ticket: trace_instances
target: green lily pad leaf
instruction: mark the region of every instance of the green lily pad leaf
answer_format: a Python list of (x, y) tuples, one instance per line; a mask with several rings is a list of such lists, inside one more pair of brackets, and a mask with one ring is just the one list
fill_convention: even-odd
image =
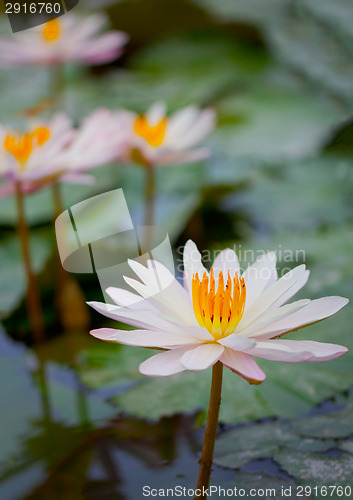
[[(2, 316), (6, 316), (16, 308), (26, 291), (26, 279), (23, 267), (21, 250), (18, 238), (14, 236), (3, 240), (0, 249), (0, 259), (2, 266), (0, 288), (0, 312)], [(53, 242), (45, 234), (38, 232), (31, 232), (31, 251), (33, 267), (35, 273), (39, 273), (43, 268), (53, 249)]]
[(315, 16), (318, 20), (331, 28), (332, 32), (339, 36), (342, 40), (343, 43), (347, 43), (349, 39), (353, 37), (352, 23), (350, 21), (352, 14), (353, 16), (352, 3), (348, 0), (337, 0), (334, 5), (328, 0), (324, 0), (317, 2), (314, 0), (300, 0), (300, 4), (303, 9), (307, 10), (310, 14)]
[(246, 210), (253, 220), (253, 224), (263, 225), (276, 231), (290, 227), (296, 229), (311, 229), (318, 226), (341, 223), (345, 220), (350, 220), (352, 211), (352, 199), (350, 195), (352, 187), (352, 179), (348, 176), (345, 164), (336, 158), (329, 157), (300, 163), (293, 163), (285, 167), (279, 176), (274, 172), (264, 170), (258, 177), (252, 188), (249, 192), (237, 193), (227, 196), (222, 203), (222, 207), (230, 213), (240, 209)]
[[(308, 454), (292, 450), (289, 452), (285, 450), (276, 453), (274, 457), (281, 467), (298, 480), (299, 484), (304, 485), (308, 485), (312, 487), (331, 486), (340, 486), (351, 485), (353, 462), (353, 457), (348, 455), (344, 455), (334, 458), (319, 454)], [(330, 498), (338, 498), (338, 496), (333, 496)]]
[(193, 104), (200, 106), (213, 105), (215, 100), (227, 93), (234, 91), (234, 85), (241, 81), (248, 81), (263, 71), (268, 66), (268, 58), (262, 47), (258, 48), (253, 44), (244, 45), (244, 40), (240, 43), (231, 35), (212, 30), (195, 35), (172, 37), (157, 42), (139, 51), (132, 59), (127, 68), (111, 72), (105, 75), (72, 79), (68, 84), (66, 92), (70, 110), (76, 118), (81, 118), (98, 106), (104, 106), (114, 109), (123, 107), (143, 113), (153, 102), (163, 100), (168, 104), (168, 110), (173, 111), (181, 107)]
[(262, 423), (238, 428), (232, 431), (226, 432), (220, 436), (216, 443), (215, 452), (216, 456), (215, 461), (218, 465), (229, 468), (239, 468), (248, 462), (258, 458), (272, 457), (274, 453), (280, 449), (285, 448), (289, 450), (294, 448), (298, 451), (306, 451), (310, 452), (319, 451), (325, 451), (334, 446), (335, 442), (331, 440), (319, 440), (300, 438), (296, 432), (292, 429), (290, 421), (274, 421), (276, 422)]
[[(158, 74), (160, 78), (175, 76), (182, 72), (184, 76), (192, 81), (196, 78), (205, 79), (211, 88), (224, 87), (235, 79), (244, 78), (248, 79), (251, 73), (258, 72), (267, 67), (268, 59), (262, 47), (256, 48), (250, 44), (246, 44), (243, 39), (241, 44), (236, 38), (223, 32), (204, 32), (182, 37), (173, 37), (148, 47), (139, 52), (135, 57), (131, 65), (135, 70), (141, 71), (151, 74)], [(214, 78), (218, 72), (217, 80)]]
[(266, 249), (276, 251), (280, 267), (293, 267), (305, 262), (310, 270), (310, 279), (301, 293), (307, 296), (316, 295), (321, 296), (325, 287), (330, 287), (330, 293), (336, 294), (351, 294), (351, 290), (345, 290), (344, 282), (353, 272), (353, 264), (351, 256), (351, 251), (353, 244), (353, 227), (350, 222), (345, 225), (331, 226), (313, 231), (300, 231), (300, 243), (298, 243), (298, 231), (289, 231), (285, 229), (276, 231), (268, 237), (254, 238), (247, 243), (246, 247), (255, 251)]
[(230, 96), (221, 101), (218, 105), (218, 110), (220, 117), (226, 112), (227, 116), (244, 117), (243, 119), (231, 125), (225, 125), (216, 131), (215, 138), (219, 143), (222, 150), (237, 156), (266, 160), (302, 158), (312, 154), (321, 146), (326, 138), (330, 128), (339, 116), (332, 108), (315, 100), (311, 96), (292, 88), (278, 85), (274, 88), (269, 82), (259, 88), (251, 88), (239, 93), (236, 97)]
[(306, 436), (322, 438), (340, 438), (349, 436), (353, 434), (353, 403), (349, 403), (343, 411), (325, 415), (317, 415), (317, 416), (299, 420), (295, 425), (296, 430), (302, 435)]
[[(290, 498), (294, 498), (296, 487), (296, 482), (292, 480), (263, 473), (252, 474), (247, 472), (237, 471), (235, 475), (235, 481), (238, 488), (244, 488), (249, 492), (250, 489), (258, 491), (258, 495), (251, 498), (269, 500), (274, 498), (279, 499)], [(283, 496), (281, 492), (285, 490), (287, 495)], [(267, 497), (262, 494), (263, 491), (267, 493)], [(291, 490), (291, 495), (287, 494)], [(275, 491), (275, 496), (272, 492)]]
[(239, 451), (235, 451), (215, 458), (214, 461), (216, 464), (226, 468), (237, 469), (241, 468), (245, 464), (255, 459), (271, 457), (278, 447), (269, 445), (262, 447), (264, 448)]
[[(345, 45), (336, 34), (336, 27), (330, 32), (329, 27), (307, 15), (293, 15), (293, 11), (273, 26), (268, 26), (265, 35), (273, 52), (278, 55), (279, 59), (305, 76), (318, 87), (335, 94), (344, 100), (351, 108), (352, 104), (352, 86), (353, 66), (351, 54), (346, 50)], [(349, 10), (345, 14), (349, 18)], [(346, 39), (345, 43), (352, 43)]]
[(260, 25), (272, 24), (274, 16), (278, 16), (283, 14), (287, 2), (279, 0), (270, 0), (265, 4), (260, 0), (221, 0), (214, 2), (211, 0), (192, 0), (197, 4), (208, 11), (213, 15), (226, 22), (233, 21), (233, 22)]
[(215, 453), (227, 453), (239, 451), (258, 450), (261, 448), (265, 448), (276, 447), (292, 441), (297, 441), (297, 434), (291, 430), (287, 421), (276, 421), (274, 422), (264, 423), (256, 425), (252, 425), (245, 427), (240, 427), (234, 430), (222, 434), (217, 441)]
[(345, 441), (339, 445), (339, 447), (340, 449), (349, 453), (353, 454), (353, 441), (351, 440), (349, 441)]
[(78, 365), (81, 381), (90, 388), (95, 389), (111, 385), (118, 386), (133, 382), (141, 379), (137, 369), (139, 363), (143, 362), (153, 351), (146, 349), (136, 349), (98, 341), (94, 341), (93, 346), (82, 353), (78, 360)]

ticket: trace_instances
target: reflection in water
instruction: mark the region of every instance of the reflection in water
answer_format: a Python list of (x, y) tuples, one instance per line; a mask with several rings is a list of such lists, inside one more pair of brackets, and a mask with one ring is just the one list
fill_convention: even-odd
[[(88, 390), (80, 383), (74, 370), (76, 357), (82, 346), (78, 337), (56, 340), (53, 346), (47, 345), (36, 351), (27, 350), (6, 337), (4, 333), (0, 332), (0, 367), (2, 379), (11, 381), (11, 387), (1, 385), (2, 415), (0, 461), (0, 498), (8, 500), (49, 500), (56, 499), (65, 500), (105, 498), (134, 500), (142, 495), (142, 488), (145, 484), (155, 488), (168, 487), (179, 484), (192, 487), (197, 473), (197, 461), (202, 439), (202, 430), (195, 427), (195, 416), (178, 416), (163, 419), (156, 424), (116, 416), (118, 410), (102, 402), (99, 394)], [(219, 480), (233, 477), (232, 473), (217, 469)], [(84, 347), (86, 341), (82, 336)]]

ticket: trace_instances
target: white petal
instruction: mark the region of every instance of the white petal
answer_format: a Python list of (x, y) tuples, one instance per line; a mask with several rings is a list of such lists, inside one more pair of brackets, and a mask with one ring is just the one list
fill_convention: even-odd
[[(151, 288), (152, 294), (155, 289), (158, 291), (160, 290), (160, 283), (157, 277), (157, 273), (153, 269), (146, 267), (137, 261), (136, 260), (128, 259), (128, 263), (131, 268), (135, 273), (143, 282), (147, 286), (145, 287)], [(175, 279), (172, 275), (171, 280)]]
[(177, 346), (190, 344), (194, 345), (201, 341), (188, 335), (183, 335), (172, 333), (158, 332), (147, 330), (133, 330), (135, 331), (120, 330), (108, 328), (104, 328), (100, 329), (97, 329), (90, 332), (93, 336), (102, 340), (119, 343), (125, 345), (144, 347), (158, 347), (162, 348), (172, 346)]
[(166, 104), (163, 102), (155, 102), (149, 109), (146, 114), (147, 119), (149, 124), (152, 126), (156, 125), (165, 117), (166, 113)]
[(235, 334), (231, 334), (225, 338), (218, 340), (218, 342), (226, 347), (227, 347), (236, 351), (243, 351), (252, 347), (255, 345), (255, 341), (252, 339), (241, 336), (243, 335)]
[(254, 356), (270, 360), (285, 362), (290, 363), (296, 363), (306, 361), (311, 359), (313, 355), (310, 351), (306, 349), (302, 342), (297, 343), (302, 345), (300, 347), (299, 344), (297, 350), (295, 350), (289, 345), (282, 344), (281, 341), (274, 340), (270, 340), (257, 342), (255, 346), (245, 351), (252, 356)]
[(193, 315), (192, 301), (189, 294), (177, 280), (167, 267), (157, 261), (148, 261), (148, 265), (153, 266), (156, 270), (161, 283), (162, 288), (165, 289), (167, 288), (170, 293), (174, 291), (173, 296), (169, 296), (169, 298), (174, 305), (176, 300), (178, 302), (183, 301), (182, 307), (187, 309), (191, 311)]
[(135, 310), (104, 303), (96, 302), (88, 302), (88, 304), (100, 313), (110, 318), (130, 325), (139, 328), (144, 328), (155, 331), (169, 331), (170, 329), (171, 323), (152, 312), (147, 310)]
[(269, 281), (273, 281), (274, 274), (276, 270), (276, 255), (273, 251), (260, 256), (252, 265), (248, 267), (242, 275), (245, 281), (246, 287), (246, 308), (248, 308), (261, 294), (265, 289)]
[(196, 244), (192, 240), (188, 240), (185, 245), (183, 254), (184, 272), (184, 282), (191, 296), (192, 290), (192, 280), (193, 274), (198, 274), (202, 278), (203, 274), (206, 273), (208, 274), (205, 268), (202, 263), (201, 256), (200, 252), (198, 250)]
[(195, 146), (202, 141), (211, 133), (214, 128), (215, 124), (215, 113), (213, 109), (206, 109), (201, 111), (199, 115), (190, 128), (186, 130), (184, 135), (178, 142), (180, 143), (176, 146), (179, 148), (187, 149)]
[(265, 313), (247, 328), (241, 331), (241, 335), (252, 338), (257, 338), (258, 335), (262, 335), (263, 331), (273, 324), (284, 318), (285, 318), (296, 312), (300, 310), (311, 302), (309, 299), (303, 299), (293, 303), (285, 305), (276, 309), (271, 309)]
[(345, 354), (349, 350), (345, 347), (340, 345), (310, 341), (280, 340), (275, 339), (261, 342), (257, 342), (255, 347), (246, 351), (251, 355), (271, 360), (293, 363), (305, 361), (310, 362), (320, 362), (335, 359)]
[(235, 331), (239, 333), (255, 321), (263, 314), (294, 285), (301, 279), (305, 270), (305, 265), (300, 265), (289, 272), (273, 284), (266, 290), (245, 310), (244, 314)]
[(106, 292), (113, 300), (118, 306), (132, 308), (137, 307), (140, 309), (156, 310), (155, 307), (150, 304), (147, 300), (142, 298), (141, 296), (124, 289), (115, 287), (110, 287), (106, 289)]
[(293, 350), (300, 349), (304, 348), (312, 353), (314, 356), (306, 361), (313, 362), (319, 362), (328, 361), (339, 357), (347, 353), (348, 349), (344, 346), (339, 345), (335, 344), (311, 341), (306, 341), (284, 340), (276, 340), (276, 342), (280, 342), (284, 345), (289, 345)]
[(225, 278), (226, 281), (228, 272), (229, 271), (232, 278), (235, 274), (235, 272), (239, 273), (240, 268), (238, 258), (233, 249), (227, 248), (219, 253), (213, 263), (212, 266), (217, 275), (221, 270)]
[(197, 326), (197, 322), (192, 307), (190, 296), (178, 282), (168, 268), (156, 261), (148, 261), (149, 267), (145, 267), (136, 261), (128, 261), (129, 265), (145, 284), (139, 282), (128, 277), (124, 277), (125, 281), (143, 297), (151, 303), (163, 314), (173, 320), (182, 324)]
[(306, 270), (298, 281), (270, 307), (270, 310), (275, 309), (283, 305), (298, 292), (307, 282), (310, 274), (310, 270)]
[(214, 337), (209, 333), (207, 329), (199, 326), (195, 326), (182, 325), (181, 327), (183, 331), (183, 332), (187, 332), (188, 334), (197, 338), (204, 341), (214, 341)]
[(349, 302), (347, 298), (333, 296), (331, 297), (325, 297), (318, 299), (312, 301), (301, 309), (278, 321), (258, 331), (259, 332), (251, 336), (257, 339), (268, 339), (290, 331), (296, 330), (303, 327), (320, 321), (336, 313)]
[(198, 109), (192, 105), (175, 112), (171, 115), (169, 120), (169, 124), (167, 128), (165, 140), (165, 144), (169, 145), (173, 145), (182, 140), (185, 134), (195, 121), (199, 113)]
[(182, 364), (186, 369), (194, 371), (199, 371), (206, 370), (217, 362), (221, 356), (224, 350), (223, 346), (217, 343), (213, 343), (211, 344), (204, 344), (195, 348), (196, 349), (189, 350), (182, 356), (181, 361)]
[(158, 355), (153, 356), (140, 364), (139, 369), (140, 373), (147, 376), (158, 377), (162, 377), (171, 375), (179, 373), (185, 371), (185, 367), (181, 364), (180, 360), (186, 351), (190, 349), (190, 345), (186, 347), (184, 347), (173, 349), (167, 352), (156, 354)]
[(245, 379), (252, 384), (259, 384), (265, 380), (266, 376), (264, 373), (250, 355), (241, 352), (237, 352), (226, 348), (221, 356), (220, 361), (226, 366), (241, 376)]

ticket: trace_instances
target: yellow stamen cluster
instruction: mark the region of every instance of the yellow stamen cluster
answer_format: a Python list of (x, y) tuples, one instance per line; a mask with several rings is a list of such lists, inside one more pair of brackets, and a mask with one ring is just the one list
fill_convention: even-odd
[(56, 41), (60, 36), (61, 32), (61, 27), (59, 21), (55, 19), (53, 19), (45, 24), (42, 33), (44, 40), (49, 43)]
[(39, 147), (46, 143), (50, 136), (50, 132), (48, 128), (44, 127), (38, 127), (31, 132), (23, 133), (19, 133), (9, 134), (5, 136), (4, 143), (4, 149), (13, 155), (17, 159), (19, 163), (23, 166), (30, 156), (34, 148)]
[(235, 273), (235, 277), (231, 278), (229, 270), (226, 285), (222, 271), (219, 272), (218, 279), (218, 285), (216, 290), (216, 282), (213, 268), (211, 268), (209, 277), (205, 272), (201, 280), (197, 274), (193, 274), (192, 285), (192, 295), (194, 312), (199, 325), (207, 329), (216, 340), (223, 338), (232, 333), (243, 316), (246, 297), (246, 288), (244, 280)]
[(134, 128), (135, 133), (140, 136), (144, 138), (151, 146), (156, 147), (160, 146), (163, 142), (165, 135), (167, 123), (167, 118), (165, 117), (155, 125), (150, 125), (145, 115), (143, 115), (138, 117), (135, 121)]

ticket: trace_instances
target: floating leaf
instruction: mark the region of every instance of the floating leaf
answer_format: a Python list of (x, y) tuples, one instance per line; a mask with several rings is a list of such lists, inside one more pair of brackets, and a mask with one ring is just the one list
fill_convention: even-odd
[(351, 219), (352, 207), (352, 200), (351, 193), (353, 180), (346, 169), (351, 166), (334, 157), (329, 157), (298, 163), (292, 163), (281, 168), (279, 174), (277, 171), (265, 170), (259, 173), (256, 181), (248, 192), (241, 193), (237, 192), (226, 197), (221, 204), (222, 209), (232, 212), (239, 210), (246, 210), (251, 217), (255, 226), (264, 226), (271, 229), (279, 234), (279, 229), (311, 229), (315, 227), (341, 223)]
[(318, 438), (340, 438), (349, 436), (353, 434), (353, 403), (349, 403), (345, 409), (340, 412), (336, 412), (325, 415), (319, 415), (299, 420), (295, 425), (296, 430), (302, 435)]
[(239, 468), (248, 462), (260, 458), (272, 457), (276, 451), (283, 448), (290, 450), (294, 448), (298, 451), (324, 451), (334, 446), (334, 441), (330, 440), (322, 440), (306, 439), (299, 437), (297, 433), (292, 429), (291, 422), (287, 421), (275, 421), (273, 422), (256, 424), (245, 427), (240, 427), (232, 431), (226, 432), (220, 436), (216, 443), (215, 453), (216, 455), (215, 462), (219, 465), (230, 468)]
[[(319, 454), (309, 454), (300, 452), (293, 450), (289, 453), (283, 450), (276, 453), (275, 458), (286, 471), (298, 480), (299, 484), (312, 486), (312, 488), (316, 486), (340, 486), (351, 485), (353, 462), (353, 457), (348, 455), (344, 455), (334, 458)], [(339, 498), (335, 494), (330, 498)]]
[[(0, 249), (1, 276), (0, 289), (0, 311), (3, 316), (7, 315), (15, 309), (24, 295), (26, 290), (26, 279), (23, 267), (21, 250), (18, 238), (14, 236), (3, 240)], [(52, 241), (42, 233), (38, 232), (31, 232), (31, 252), (34, 271), (38, 273), (42, 270), (46, 262), (49, 257), (53, 247)]]
[(215, 135), (215, 140), (217, 140), (222, 150), (237, 156), (266, 160), (302, 158), (312, 154), (322, 145), (327, 136), (328, 131), (339, 115), (327, 105), (315, 100), (309, 95), (294, 88), (279, 85), (275, 87), (269, 82), (262, 82), (261, 88), (251, 87), (246, 90), (238, 92), (236, 96), (229, 96), (218, 104), (218, 110), (220, 117), (226, 112), (227, 116), (242, 117), (237, 123), (222, 126)]
[(342, 450), (350, 453), (353, 454), (353, 441), (351, 440), (349, 441), (345, 441), (339, 445), (339, 448)]

